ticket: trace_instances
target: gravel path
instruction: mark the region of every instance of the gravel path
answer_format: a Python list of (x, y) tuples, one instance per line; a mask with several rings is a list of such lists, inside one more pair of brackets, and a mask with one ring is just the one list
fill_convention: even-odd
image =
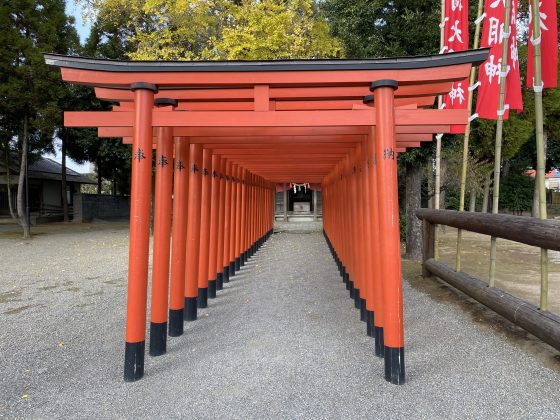
[(383, 363), (373, 355), (373, 345), (339, 277), (322, 235), (318, 232), (299, 233), (277, 232), (205, 310), (199, 310), (199, 321), (187, 324), (185, 335), (168, 341), (168, 355), (156, 358), (146, 357), (146, 377), (135, 383), (123, 383), (124, 313), (128, 240), (126, 226), (108, 225), (80, 232), (43, 234), (28, 242), (0, 237), (0, 253), (4, 263), (0, 275), (0, 416), (46, 418), (184, 417), (199, 418), (559, 418), (560, 414), (560, 370), (552, 370), (493, 331), (479, 328), (469, 315), (404, 283), (405, 305), (407, 384), (394, 387), (383, 379)]

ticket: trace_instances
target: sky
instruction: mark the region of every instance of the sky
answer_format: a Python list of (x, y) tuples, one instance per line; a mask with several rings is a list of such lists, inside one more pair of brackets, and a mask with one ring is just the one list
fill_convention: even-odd
[(84, 20), (83, 15), (83, 8), (82, 4), (86, 2), (76, 0), (67, 0), (66, 5), (66, 11), (67, 15), (75, 17), (75, 27), (82, 43), (85, 42), (90, 30), (91, 24), (88, 20)]
[[(90, 30), (91, 25), (89, 21), (84, 20), (81, 2), (74, 0), (67, 0), (66, 5), (66, 11), (67, 15), (75, 16), (75, 26), (80, 38), (81, 43), (85, 42)], [(79, 164), (67, 157), (67, 166), (72, 169), (80, 173), (86, 173), (90, 172), (90, 167), (89, 163)], [(55, 143), (56, 154), (45, 154), (44, 156), (61, 163), (60, 140), (56, 138)]]

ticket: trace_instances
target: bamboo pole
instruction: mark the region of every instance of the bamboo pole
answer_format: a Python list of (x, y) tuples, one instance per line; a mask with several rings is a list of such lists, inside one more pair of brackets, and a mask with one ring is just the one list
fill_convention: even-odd
[[(464, 211), (466, 187), (467, 170), (469, 147), (469, 143), (471, 128), (470, 116), (465, 129), (462, 162), (460, 184), (460, 195), (459, 210), (460, 212)], [(474, 51), (479, 48), (479, 44), (483, 9), (483, 0), (478, 0), (478, 7), (473, 46)], [(461, 257), (462, 235), (462, 231), (460, 228), (457, 232), (457, 239), (456, 258), (455, 271), (461, 271)], [(470, 115), (472, 111), (473, 95), (474, 97), (474, 90), (469, 88), (467, 105), (468, 115)], [(470, 72), (469, 87), (474, 85), (476, 77), (476, 69), (473, 65)]]
[[(503, 130), (503, 114), (504, 110), (506, 79), (508, 47), (509, 41), (509, 36), (504, 36), (502, 42), (502, 47), (501, 68), (499, 80), (500, 86), (498, 110), (496, 130), (494, 170), (494, 180), (493, 197), (492, 214), (497, 214), (499, 209), (499, 196), (501, 160), (501, 154)], [(491, 237), (489, 285), (494, 288), (495, 280), (496, 258), (496, 237)], [(505, 6), (503, 34), (510, 34), (511, 6), (511, 0), (505, 0)]]
[[(437, 134), (436, 139), (435, 173), (434, 198), (434, 209), (439, 209), (440, 207), (441, 171), (441, 144), (442, 134)], [(441, 0), (440, 5), (441, 10), (440, 23), (440, 54), (441, 54), (444, 46), (445, 10), (445, 0)], [(436, 225), (434, 232), (434, 259), (439, 260), (439, 241), (438, 228)], [(438, 109), (441, 109), (443, 101), (443, 95), (438, 95)]]
[[(547, 219), (545, 180), (545, 155), (543, 121), (542, 87), (541, 68), (541, 49), (540, 42), (533, 45), (534, 57), (534, 78), (533, 82), (535, 98), (535, 128), (536, 138), (537, 160), (536, 182), (537, 182), (539, 201), (539, 217), (542, 221)], [(548, 286), (548, 250), (542, 247), (540, 259), (541, 267), (540, 302), (540, 309), (544, 311), (547, 310)], [(540, 39), (541, 34), (540, 25), (540, 13), (538, 0), (531, 0), (532, 13), (533, 39)]]

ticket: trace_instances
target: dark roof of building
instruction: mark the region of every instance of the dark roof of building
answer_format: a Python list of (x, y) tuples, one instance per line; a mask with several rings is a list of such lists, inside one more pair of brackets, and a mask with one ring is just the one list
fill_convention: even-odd
[[(49, 158), (41, 157), (39, 159), (30, 163), (28, 169), (30, 179), (44, 179), (61, 181), (62, 165), (59, 163)], [(68, 182), (71, 182), (87, 184), (96, 184), (96, 182), (85, 175), (79, 173), (67, 167), (66, 168), (66, 177)], [(11, 172), (18, 173), (19, 169), (17, 165), (14, 164), (12, 159), (11, 168)], [(5, 171), (5, 166), (3, 158), (0, 162), (0, 172)], [(2, 156), (3, 152), (0, 152), (0, 156)]]
[[(38, 179), (44, 179), (61, 180), (62, 165), (59, 163), (49, 158), (41, 157), (40, 159), (30, 164), (28, 169), (30, 178)], [(91, 184), (95, 184), (96, 182), (88, 177), (73, 170), (67, 167), (66, 168), (66, 175), (67, 181), (71, 182)]]

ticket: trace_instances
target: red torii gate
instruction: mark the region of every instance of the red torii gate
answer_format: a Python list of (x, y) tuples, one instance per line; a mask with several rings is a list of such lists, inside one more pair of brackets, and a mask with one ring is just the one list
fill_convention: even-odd
[(199, 307), (203, 307), (272, 233), (275, 183), (306, 182), (323, 184), (324, 235), (363, 321), (367, 321), (367, 333), (375, 338), (375, 354), (385, 359), (385, 379), (396, 384), (405, 383), (404, 346), (397, 185), (396, 154), (431, 140), (434, 133), (448, 133), (451, 125), (466, 125), (467, 111), (424, 109), (432, 106), (436, 95), (447, 93), (452, 83), (468, 77), (471, 67), (486, 60), (487, 49), (434, 56), (371, 60), (316, 60), (196, 62), (134, 62), (101, 60), (45, 54), (47, 64), (59, 67), (64, 81), (93, 86), (98, 98), (118, 103), (110, 112), (65, 112), (65, 126), (98, 128), (99, 137), (122, 137), (124, 142), (132, 144), (131, 220), (124, 380), (133, 381), (143, 377), (149, 249), (149, 233), (152, 163), (152, 147), (156, 149), (153, 264), (151, 301), (150, 354), (154, 356), (166, 353), (167, 328), (170, 337), (183, 334), (183, 321), (194, 321)]

